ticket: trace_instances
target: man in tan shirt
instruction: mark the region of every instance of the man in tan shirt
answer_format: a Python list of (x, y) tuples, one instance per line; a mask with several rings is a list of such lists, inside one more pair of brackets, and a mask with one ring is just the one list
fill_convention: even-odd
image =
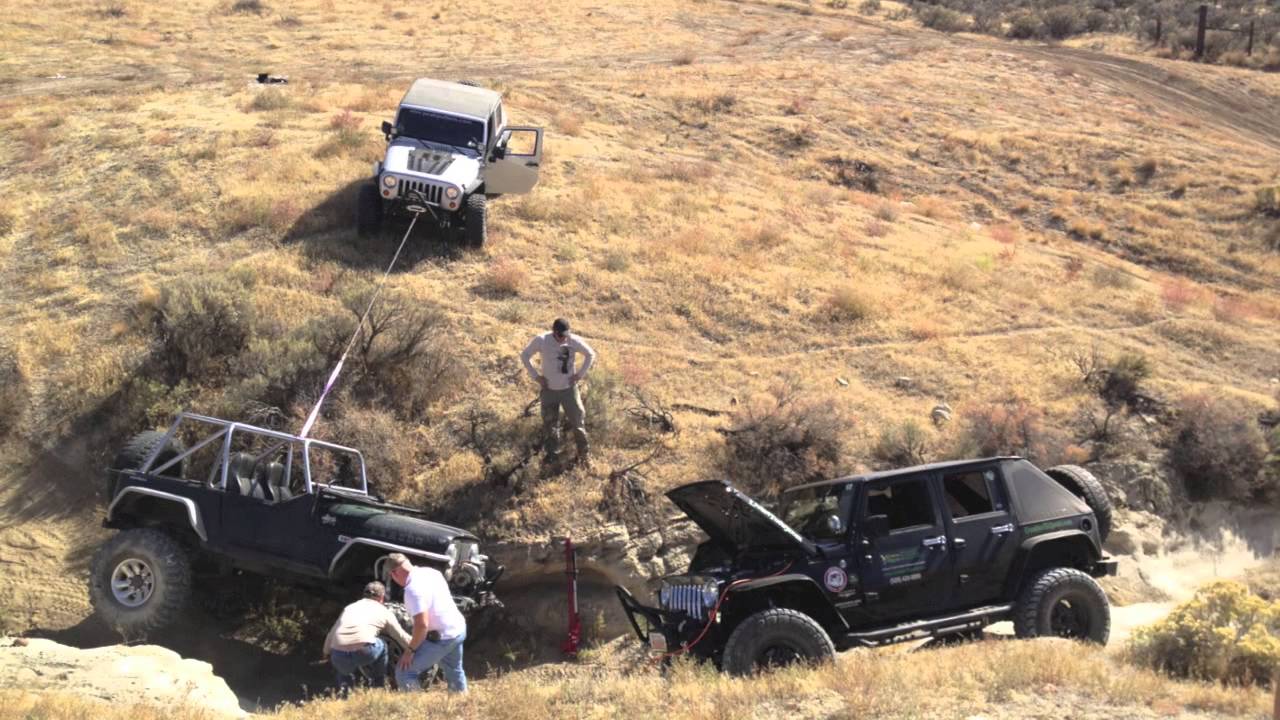
[(386, 587), (380, 582), (371, 582), (365, 586), (362, 599), (346, 606), (326, 637), (323, 652), (333, 666), (340, 691), (344, 693), (352, 686), (355, 673), (359, 672), (370, 680), (373, 687), (383, 687), (388, 669), (388, 655), (385, 641), (380, 637), (384, 632), (404, 648), (409, 648), (411, 638), (384, 604)]

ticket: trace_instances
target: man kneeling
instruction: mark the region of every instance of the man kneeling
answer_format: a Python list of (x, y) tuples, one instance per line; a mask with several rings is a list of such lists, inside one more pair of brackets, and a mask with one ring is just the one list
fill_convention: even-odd
[(405, 555), (392, 552), (387, 559), (392, 579), (404, 588), (405, 605), (413, 620), (413, 632), (409, 647), (399, 662), (396, 674), (397, 685), (402, 692), (421, 688), (420, 675), (438, 665), (443, 673), (450, 691), (465, 693), (467, 686), (463, 665), (463, 646), (466, 636), (466, 620), (458, 609), (443, 574), (432, 567), (412, 565)]
[(344, 693), (352, 686), (355, 674), (359, 672), (367, 677), (374, 687), (383, 687), (388, 669), (388, 657), (386, 645), (380, 635), (385, 632), (403, 647), (408, 648), (412, 639), (400, 626), (393, 614), (385, 605), (385, 586), (379, 582), (371, 582), (365, 586), (362, 598), (346, 607), (327, 635), (324, 646), (324, 654), (330, 658), (340, 691)]

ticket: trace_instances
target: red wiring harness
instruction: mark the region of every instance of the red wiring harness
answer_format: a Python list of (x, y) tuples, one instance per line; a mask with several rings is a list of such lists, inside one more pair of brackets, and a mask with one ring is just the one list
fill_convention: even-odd
[(708, 620), (696, 638), (691, 642), (675, 650), (664, 653), (654, 657), (652, 661), (656, 663), (689, 651), (701, 641), (715, 620), (722, 602), (733, 588), (738, 585), (760, 579), (765, 579), (783, 574), (793, 565), (795, 561), (789, 561), (783, 568), (769, 575), (751, 578), (745, 578), (734, 581), (728, 584), (721, 593), (708, 616)]

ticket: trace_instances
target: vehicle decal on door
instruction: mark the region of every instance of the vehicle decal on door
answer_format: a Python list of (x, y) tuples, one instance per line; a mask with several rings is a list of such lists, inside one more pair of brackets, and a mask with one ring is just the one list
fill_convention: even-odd
[(847, 573), (842, 569), (834, 566), (827, 569), (824, 575), (824, 584), (829, 591), (838, 593), (844, 590), (848, 583), (848, 578)]
[(1026, 526), (1025, 531), (1026, 536), (1030, 537), (1058, 530), (1069, 529), (1075, 527), (1075, 519), (1071, 518), (1053, 520), (1034, 523)]

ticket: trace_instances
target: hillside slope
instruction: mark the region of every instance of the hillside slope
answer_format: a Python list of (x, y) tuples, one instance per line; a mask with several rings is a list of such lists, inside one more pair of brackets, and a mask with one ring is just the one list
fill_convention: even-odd
[[(15, 1), (0, 61), (0, 358), (11, 365), (0, 489), (0, 598), (22, 625), (72, 627), (88, 612), (83, 576), (100, 531), (101, 468), (124, 437), (186, 408), (298, 428), (328, 366), (305, 331), (311, 320), (341, 326), (343, 297), (375, 280), (399, 237), (361, 245), (351, 231), (352, 192), (380, 151), (377, 128), (413, 77), (471, 78), (505, 91), (513, 121), (549, 126), (543, 182), (531, 196), (495, 202), (491, 246), (479, 253), (456, 252), (421, 234), (390, 282), (404, 308), (435, 308), (430, 349), (440, 384), (411, 374), (369, 396), (343, 389), (318, 434), (367, 447), (379, 488), (499, 539), (516, 540), (594, 524), (610, 512), (608, 474), (647, 455), (652, 438), (626, 421), (631, 387), (669, 406), (680, 435), (659, 438), (668, 450), (642, 469), (647, 499), (676, 483), (722, 473), (727, 415), (788, 381), (800, 396), (828, 401), (842, 442), (831, 471), (864, 466), (882, 429), (915, 419), (936, 452), (955, 443), (955, 425), (930, 426), (934, 405), (954, 405), (959, 419), (987, 401), (1021, 400), (1066, 437), (1089, 398), (1067, 356), (1074, 351), (1143, 352), (1154, 367), (1149, 391), (1172, 402), (1189, 389), (1236, 396), (1257, 410), (1272, 404), (1280, 368), (1280, 259), (1276, 220), (1255, 211), (1253, 190), (1278, 181), (1277, 75), (932, 33), (900, 21), (803, 4), (562, 2), (537, 12), (504, 0), (479, 8), (448, 2), (424, 10), (335, 2), (47, 3)], [(602, 354), (590, 386), (599, 460), (586, 471), (550, 475), (534, 465), (504, 475), (534, 421), (521, 413), (534, 395), (514, 355), (557, 314), (566, 314)], [(174, 369), (168, 326), (183, 292), (204, 294), (243, 315), (242, 334), (203, 361)], [(261, 71), (289, 76), (289, 85), (263, 89), (250, 81)], [(488, 459), (474, 432), (477, 418), (501, 451)]]

